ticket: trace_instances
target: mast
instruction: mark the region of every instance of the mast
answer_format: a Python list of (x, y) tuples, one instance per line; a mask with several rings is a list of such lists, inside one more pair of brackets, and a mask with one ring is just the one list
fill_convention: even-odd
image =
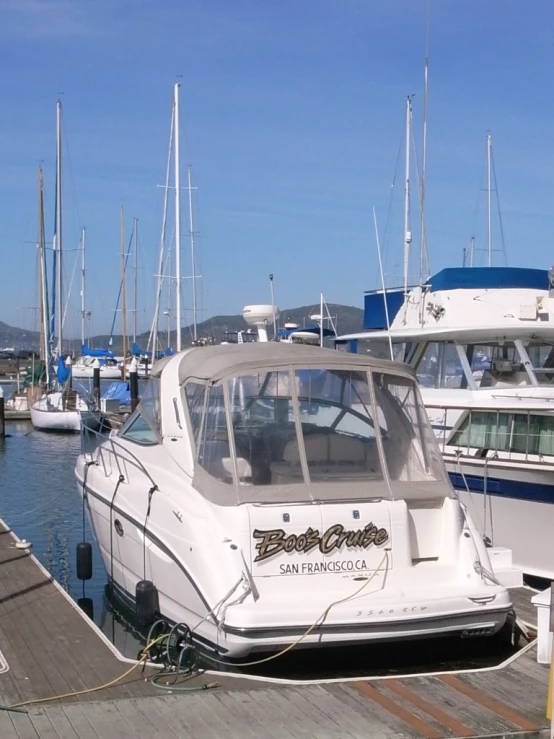
[(39, 164), (38, 171), (38, 246), (39, 270), (39, 294), (40, 316), (40, 359), (44, 361), (46, 370), (46, 381), (49, 387), (50, 371), (49, 363), (47, 359), (48, 347), (48, 320), (49, 322), (46, 263), (45, 245), (44, 216), (43, 179), (42, 168)]
[(404, 295), (408, 295), (409, 264), (410, 248), (412, 237), (410, 229), (410, 154), (411, 132), (412, 99), (409, 95), (406, 100), (406, 140), (405, 163), (405, 191), (404, 214)]
[(56, 218), (55, 249), (57, 253), (55, 282), (56, 280), (56, 308), (58, 325), (57, 330), (57, 351), (58, 357), (62, 357), (63, 321), (62, 273), (62, 142), (61, 138), (62, 134), (61, 123), (61, 101), (57, 100), (57, 141), (56, 164)]
[[(157, 351), (158, 335), (158, 329), (164, 274), (164, 260), (166, 237), (167, 216), (169, 192), (169, 187), (174, 130), (174, 103), (173, 105), (171, 119), (169, 146), (167, 162), (164, 195), (163, 214), (158, 266), (158, 277), (155, 309), (149, 344), (148, 348), (155, 352)], [(167, 280), (171, 280), (170, 273)]]
[(82, 347), (85, 343), (85, 322), (86, 318), (85, 301), (85, 240), (86, 234), (84, 226), (82, 229), (81, 246), (81, 341)]
[(177, 331), (176, 346), (177, 353), (181, 351), (181, 253), (181, 234), (180, 201), (180, 160), (179, 141), (180, 137), (179, 122), (179, 92), (180, 84), (175, 82), (174, 89), (174, 110), (175, 142), (174, 161), (175, 193), (175, 238), (176, 292), (176, 327)]
[(487, 231), (488, 235), (488, 266), (492, 266), (492, 222), (491, 199), (491, 163), (492, 141), (490, 130), (487, 134), (487, 209), (488, 227)]
[(428, 82), (429, 60), (429, 0), (427, 0), (426, 9), (426, 42), (424, 74), (423, 127), (422, 162), (421, 195), (420, 238), (420, 286), (429, 278), (429, 269), (426, 238), (426, 172), (427, 150), (427, 128), (428, 106)]
[(189, 211), (189, 232), (191, 255), (192, 273), (192, 290), (193, 312), (193, 339), (196, 343), (197, 337), (197, 310), (196, 287), (195, 253), (193, 220), (192, 197), (191, 174), (191, 168), (189, 164), (187, 173), (188, 177), (188, 189)]
[(120, 210), (120, 231), (121, 253), (122, 287), (122, 320), (123, 342), (123, 352), (122, 375), (122, 379), (126, 380), (126, 365), (127, 343), (127, 332), (126, 309), (126, 284), (125, 253), (124, 228), (124, 207), (121, 203)]
[(133, 343), (136, 343), (137, 329), (137, 289), (138, 249), (138, 218), (134, 217), (134, 222), (133, 228), (134, 236), (134, 294), (133, 317)]

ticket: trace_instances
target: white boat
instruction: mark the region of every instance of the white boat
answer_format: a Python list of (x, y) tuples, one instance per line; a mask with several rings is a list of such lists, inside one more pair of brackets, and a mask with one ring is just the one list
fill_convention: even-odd
[(100, 360), (97, 356), (83, 355), (72, 366), (72, 374), (75, 379), (92, 379), (94, 375), (94, 371), (95, 363), (98, 359), (101, 380), (112, 380), (121, 379), (122, 374), (119, 366), (115, 358), (113, 360), (100, 358)]
[(409, 289), (405, 297), (398, 292), (385, 293), (391, 319), (390, 331), (383, 330), (384, 302), (383, 291), (366, 295), (365, 326), (371, 330), (339, 338), (342, 343), (361, 352), (393, 354), (415, 366), (423, 401), (443, 450), (450, 476), (464, 503), (470, 507), (482, 534), (495, 545), (511, 548), (515, 564), (527, 574), (554, 579), (554, 564), (550, 539), (554, 526), (554, 448), (549, 441), (554, 431), (554, 270), (485, 267), (444, 269), (423, 285)]
[(79, 433), (82, 424), (88, 428), (94, 429), (100, 427), (100, 418), (94, 408), (94, 404), (72, 390), (65, 389), (61, 391), (57, 391), (44, 394), (31, 408), (31, 420), (35, 429), (45, 431), (68, 432)]
[(419, 396), (414, 373), (405, 366), (314, 347), (272, 342), (194, 348), (157, 362), (140, 404), (119, 431), (114, 432), (89, 455), (78, 456), (76, 474), (106, 568), (117, 590), (132, 602), (147, 580), (157, 588), (159, 614), (170, 622), (189, 624), (195, 644), (233, 659), (294, 644), (305, 648), (452, 635), (464, 637), (494, 635), (508, 623), (511, 606), (509, 592), (494, 578), (487, 549), (451, 486)]

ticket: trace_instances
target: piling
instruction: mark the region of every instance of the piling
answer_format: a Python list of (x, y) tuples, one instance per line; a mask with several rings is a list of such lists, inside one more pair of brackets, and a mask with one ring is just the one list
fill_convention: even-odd
[(66, 367), (69, 371), (70, 372), (69, 376), (68, 385), (71, 390), (72, 388), (72, 361), (71, 356), (68, 356), (65, 362)]
[(139, 401), (138, 384), (138, 365), (136, 357), (133, 357), (130, 368), (129, 378), (130, 384), (131, 410), (133, 412), (137, 406)]
[(5, 409), (4, 394), (3, 389), (0, 385), (0, 438), (3, 438), (5, 435)]
[(93, 395), (95, 402), (98, 408), (100, 405), (100, 364), (98, 359), (95, 359), (93, 366)]

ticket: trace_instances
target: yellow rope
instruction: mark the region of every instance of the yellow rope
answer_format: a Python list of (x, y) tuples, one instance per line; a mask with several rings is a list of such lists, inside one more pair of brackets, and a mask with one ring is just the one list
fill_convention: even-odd
[(140, 660), (133, 665), (121, 675), (108, 682), (96, 687), (81, 690), (59, 695), (25, 701), (10, 706), (9, 709), (19, 708), (25, 706), (43, 703), (55, 700), (59, 700), (71, 697), (74, 697), (106, 689), (114, 685), (122, 680), (134, 671), (138, 667), (144, 664), (147, 660), (149, 650), (157, 643), (168, 635), (164, 634), (149, 643), (142, 652)]
[[(388, 552), (385, 550), (384, 556), (369, 578), (353, 593), (348, 596), (333, 602), (328, 606), (314, 623), (294, 642), (279, 652), (268, 657), (258, 660), (244, 663), (238, 663), (236, 667), (247, 667), (254, 666), (268, 662), (282, 656), (291, 650), (299, 644), (315, 629), (324, 622), (330, 610), (335, 606), (353, 599), (358, 596), (365, 587), (371, 582), (383, 565), (388, 559)], [(202, 657), (214, 663), (229, 665), (229, 662), (221, 660), (202, 654)]]
[[(290, 651), (297, 646), (315, 629), (324, 622), (330, 610), (335, 606), (353, 599), (361, 593), (375, 577), (382, 566), (388, 559), (388, 552), (385, 551), (383, 558), (371, 575), (355, 592), (350, 595), (332, 602), (309, 628), (294, 642), (279, 652), (259, 660), (238, 664), (237, 667), (246, 667), (258, 665), (277, 659)], [(17, 703), (8, 708), (15, 709), (25, 706), (34, 705), (96, 692), (109, 688), (122, 680), (147, 661), (149, 651), (154, 645), (167, 638), (168, 634), (163, 634), (150, 642), (144, 649), (139, 660), (121, 675), (106, 683), (95, 687), (44, 698), (34, 699)], [(230, 665), (229, 663), (203, 654), (202, 656), (213, 663)]]

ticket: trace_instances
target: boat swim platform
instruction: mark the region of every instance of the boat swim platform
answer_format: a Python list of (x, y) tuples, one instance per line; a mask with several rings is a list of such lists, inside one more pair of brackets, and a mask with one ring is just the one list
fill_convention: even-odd
[[(121, 680), (103, 690), (20, 707), (22, 712), (0, 710), (0, 739), (203, 739), (217, 737), (235, 739), (366, 739), (371, 736), (379, 739), (463, 737), (548, 737), (550, 725), (545, 716), (548, 679), (548, 667), (536, 663), (536, 646), (533, 642), (505, 663), (495, 668), (422, 675), (295, 682), (207, 672), (177, 687), (198, 688), (197, 692), (167, 692), (154, 688), (149, 679), (156, 669), (138, 667)], [(28, 550), (15, 547), (19, 539), (0, 523), (0, 703), (4, 708), (22, 702), (78, 692), (114, 681), (134, 665), (124, 660)], [(530, 588), (511, 590), (524, 622), (534, 622)], [(200, 691), (201, 686), (215, 683), (217, 687)]]

